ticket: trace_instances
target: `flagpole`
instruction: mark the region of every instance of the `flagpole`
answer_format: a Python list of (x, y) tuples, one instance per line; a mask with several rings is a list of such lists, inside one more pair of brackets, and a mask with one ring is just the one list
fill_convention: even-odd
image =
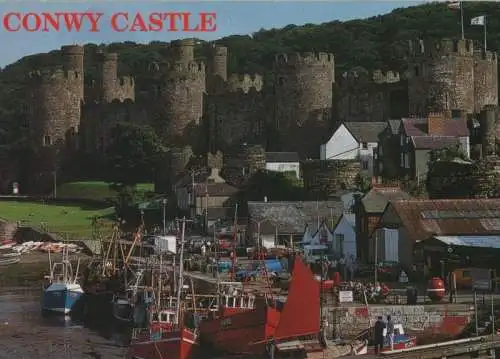
[(487, 50), (487, 17), (488, 16), (484, 15), (484, 50), (485, 54)]
[(464, 32), (464, 24), (463, 7), (463, 2), (460, 2), (460, 8), (461, 24), (461, 35), (463, 41), (465, 39)]

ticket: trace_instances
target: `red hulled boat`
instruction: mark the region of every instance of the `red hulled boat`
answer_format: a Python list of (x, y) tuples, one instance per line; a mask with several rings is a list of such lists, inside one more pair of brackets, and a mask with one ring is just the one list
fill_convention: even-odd
[(303, 350), (310, 342), (319, 343), (320, 333), (320, 287), (319, 282), (315, 280), (312, 273), (300, 257), (296, 257), (293, 269), (291, 282), (287, 300), (281, 309), (277, 302), (267, 301), (263, 298), (256, 298), (255, 309), (243, 312), (221, 315), (215, 318), (200, 322), (200, 338), (202, 345), (207, 344), (217, 351), (230, 354), (264, 354), (270, 350), (270, 346), (274, 346), (274, 350), (284, 350), (291, 345), (295, 349), (301, 345)]

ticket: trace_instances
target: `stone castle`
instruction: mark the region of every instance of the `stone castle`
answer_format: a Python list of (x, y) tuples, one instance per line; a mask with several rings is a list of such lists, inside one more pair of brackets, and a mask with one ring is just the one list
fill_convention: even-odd
[[(228, 48), (218, 45), (210, 45), (210, 55), (205, 64), (194, 57), (195, 40), (178, 40), (171, 43), (164, 60), (152, 62), (148, 67), (149, 76), (138, 84), (133, 77), (118, 77), (118, 55), (114, 53), (92, 54), (99, 76), (90, 81), (84, 77), (84, 48), (76, 45), (61, 47), (63, 62), (61, 70), (35, 71), (30, 74), (30, 105), (29, 121), (33, 143), (40, 148), (49, 148), (59, 144), (94, 153), (106, 147), (109, 132), (116, 121), (132, 121), (153, 126), (171, 149), (171, 173), (181, 173), (193, 154), (228, 153), (250, 139), (255, 139), (264, 147), (272, 147), (273, 151), (297, 151), (302, 159), (318, 158), (319, 147), (329, 136), (333, 127), (341, 121), (385, 121), (390, 118), (427, 114), (431, 112), (455, 112), (463, 116), (478, 113), (487, 105), (498, 105), (498, 82), (497, 57), (495, 53), (475, 50), (471, 40), (412, 41), (409, 45), (406, 72), (370, 72), (359, 68), (339, 75), (336, 82), (334, 54), (325, 53), (277, 54), (273, 66), (274, 79), (268, 87), (260, 74), (228, 74)], [(221, 166), (221, 156), (207, 156), (214, 162), (210, 166)]]

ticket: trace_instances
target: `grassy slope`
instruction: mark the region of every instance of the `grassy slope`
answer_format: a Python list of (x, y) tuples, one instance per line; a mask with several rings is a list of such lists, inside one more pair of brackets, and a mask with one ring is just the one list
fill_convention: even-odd
[[(15, 222), (20, 221), (25, 225), (41, 228), (48, 232), (60, 234), (66, 234), (72, 239), (89, 239), (92, 233), (92, 218), (96, 216), (99, 218), (113, 213), (113, 208), (100, 209), (75, 205), (67, 205), (45, 204), (38, 202), (28, 202), (0, 201), (0, 217), (9, 221)], [(104, 226), (103, 231), (107, 232), (106, 228), (110, 226)]]
[[(77, 182), (65, 183), (58, 188), (57, 197), (62, 199), (66, 198), (71, 199), (87, 199), (104, 201), (116, 197), (116, 192), (109, 188), (109, 183), (98, 181), (87, 181), (85, 182)], [(142, 183), (137, 185), (137, 190), (139, 194), (154, 191), (154, 185), (151, 183)]]

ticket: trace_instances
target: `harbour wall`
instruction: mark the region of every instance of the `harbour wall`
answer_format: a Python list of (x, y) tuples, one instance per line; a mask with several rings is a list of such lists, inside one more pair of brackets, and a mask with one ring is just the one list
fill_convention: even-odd
[(453, 336), (458, 335), (470, 322), (474, 315), (474, 310), (472, 306), (467, 304), (440, 304), (436, 305), (403, 305), (363, 306), (354, 306), (333, 308), (329, 308), (328, 313), (328, 319), (330, 330), (335, 331), (342, 337), (350, 337), (355, 336), (364, 330), (370, 327), (370, 323), (374, 324), (378, 316), (382, 316), (386, 321), (386, 316), (390, 314), (395, 324), (401, 324), (406, 332), (418, 335), (424, 335), (438, 333), (444, 333)]

